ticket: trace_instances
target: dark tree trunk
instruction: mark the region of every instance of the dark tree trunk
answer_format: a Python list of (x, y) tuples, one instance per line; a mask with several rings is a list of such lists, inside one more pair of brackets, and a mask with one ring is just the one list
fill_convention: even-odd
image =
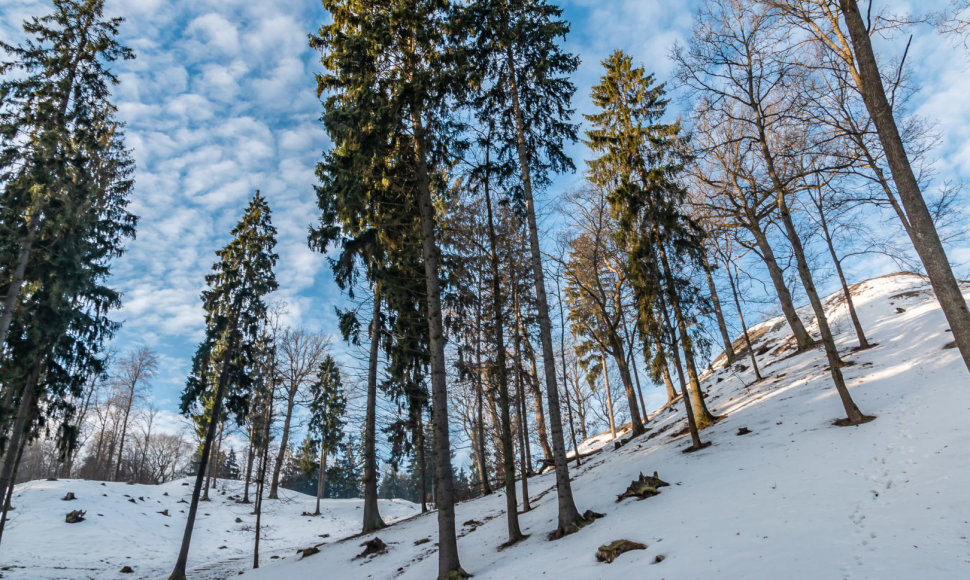
[(671, 345), (670, 350), (674, 358), (675, 368), (677, 372), (681, 390), (682, 399), (685, 406), (685, 415), (687, 420), (688, 428), (692, 441), (691, 449), (697, 450), (704, 446), (699, 436), (699, 431), (692, 404), (691, 403), (684, 371), (681, 362), (676, 332), (671, 323), (669, 315), (665, 301), (661, 298), (659, 308), (662, 313), (664, 328), (668, 329)]
[[(517, 402), (517, 409), (520, 451), (520, 463), (523, 504), (523, 513), (531, 511), (528, 488), (528, 477), (532, 474), (531, 457), (529, 447), (529, 441), (526, 398), (521, 369), (521, 340), (520, 333), (516, 330), (514, 334), (515, 380), (515, 386)], [(518, 307), (517, 292), (513, 290), (513, 302), (517, 310)]]
[(251, 432), (249, 447), (245, 479), (243, 503), (249, 503), (249, 492), (255, 453), (254, 447), (252, 441), (252, 429)]
[(677, 330), (680, 334), (680, 340), (684, 355), (684, 361), (688, 375), (690, 388), (690, 394), (693, 405), (693, 414), (697, 427), (701, 429), (712, 424), (716, 419), (708, 409), (704, 400), (694, 359), (694, 353), (691, 340), (687, 330), (686, 318), (682, 310), (679, 297), (674, 286), (674, 278), (667, 257), (666, 249), (660, 244), (657, 248), (663, 270), (663, 274), (667, 282), (667, 297), (673, 309)]
[(667, 402), (669, 403), (676, 399), (677, 395), (672, 381), (667, 363), (666, 349), (661, 340), (658, 333), (654, 332), (652, 335), (655, 347), (660, 358), (660, 367), (667, 394)]
[(320, 453), (319, 470), (316, 498), (316, 507), (314, 515), (320, 515), (321, 513), (320, 508), (321, 498), (323, 498), (325, 493), (327, 454), (325, 446), (321, 445)]
[(364, 440), (364, 469), (363, 473), (364, 495), (364, 506), (362, 532), (364, 533), (386, 527), (379, 513), (377, 490), (376, 444), (376, 418), (377, 374), (379, 347), (381, 304), (381, 297), (379, 285), (375, 283), (374, 292), (374, 300), (370, 333), (371, 340), (369, 357)]
[(419, 110), (412, 108), (411, 114), (414, 154), (422, 232), (422, 256), (425, 268), (429, 324), (434, 441), (435, 447), (435, 488), (439, 530), (439, 557), (438, 580), (468, 576), (460, 566), (456, 534), (454, 482), (450, 454), (450, 437), (448, 423), (445, 345), (442, 316), (439, 264), (439, 251), (435, 237), (435, 219), (424, 147), (424, 131)]
[(10, 507), (10, 499), (23, 450), (26, 446), (36, 403), (41, 364), (38, 360), (33, 366), (25, 384), (14, 422), (10, 429), (10, 433), (0, 470), (0, 497), (4, 498), (0, 516), (0, 540), (5, 525), (7, 513)]
[[(199, 501), (209, 461), (210, 452), (215, 438), (216, 425), (222, 412), (223, 398), (227, 380), (228, 360), (223, 360), (220, 366), (220, 372), (211, 415), (206, 429), (206, 433), (200, 458), (200, 463), (194, 487), (185, 529), (177, 561), (169, 580), (185, 580), (188, 553)], [(226, 351), (232, 351), (227, 346)]]
[(805, 328), (796, 311), (791, 294), (785, 283), (783, 271), (777, 262), (776, 258), (764, 232), (757, 227), (749, 227), (759, 249), (762, 259), (765, 264), (779, 300), (781, 308), (796, 340), (798, 350), (803, 351), (814, 347), (815, 343)]
[(577, 525), (584, 522), (576, 506), (571, 488), (563, 434), (552, 341), (551, 323), (547, 298), (531, 179), (531, 172), (525, 132), (525, 125), (521, 109), (512, 49), (508, 47), (506, 51), (509, 87), (512, 98), (513, 112), (515, 120), (518, 153), (521, 175), (537, 304), (543, 362), (549, 408), (549, 418), (557, 485), (558, 503), (558, 524), (554, 535), (561, 536), (575, 531)]
[(845, 19), (857, 61), (860, 83), (859, 88), (868, 111), (874, 123), (903, 206), (914, 234), (915, 248), (922, 261), (966, 366), (970, 369), (970, 312), (941, 243), (930, 213), (923, 198), (898, 131), (891, 107), (886, 95), (872, 48), (871, 41), (855, 0), (838, 0)]

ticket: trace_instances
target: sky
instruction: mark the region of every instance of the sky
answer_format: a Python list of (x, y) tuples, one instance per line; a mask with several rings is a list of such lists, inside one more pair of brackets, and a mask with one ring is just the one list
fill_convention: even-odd
[[(145, 345), (159, 353), (160, 367), (154, 385), (154, 403), (173, 421), (193, 351), (202, 337), (203, 321), (200, 296), (204, 278), (255, 189), (267, 196), (279, 234), (278, 299), (288, 303), (287, 323), (327, 334), (336, 333), (333, 306), (343, 301), (323, 257), (306, 247), (307, 229), (316, 218), (314, 166), (330, 143), (319, 120), (321, 105), (315, 94), (314, 74), (320, 71), (319, 56), (307, 47), (307, 35), (327, 20), (319, 0), (107, 0), (108, 13), (125, 17), (120, 40), (136, 51), (137, 59), (114, 66), (120, 82), (113, 93), (137, 166), (131, 209), (139, 218), (137, 237), (113, 266), (113, 285), (123, 292), (123, 307), (114, 316), (125, 324), (111, 345), (121, 353)], [(577, 115), (590, 111), (589, 90), (601, 73), (600, 61), (620, 47), (664, 81), (673, 74), (670, 47), (688, 37), (696, 0), (684, 3), (649, 0), (570, 0), (560, 2), (573, 29), (565, 45), (583, 61), (575, 78)], [(941, 178), (962, 181), (970, 170), (970, 81), (967, 72), (970, 57), (963, 47), (923, 26), (916, 29), (909, 57), (922, 90), (913, 101), (914, 111), (938, 123), (941, 138), (936, 169)], [(50, 10), (42, 0), (0, 0), (0, 37), (9, 42), (23, 38), (19, 26), (26, 17)], [(548, 220), (554, 221), (558, 197), (582, 178), (579, 173), (561, 178), (539, 197)], [(892, 265), (877, 260), (849, 267), (855, 276), (885, 273)], [(901, 51), (899, 39), (879, 40), (879, 50)], [(580, 168), (587, 151), (580, 144), (570, 150)], [(952, 257), (967, 262), (970, 252), (959, 248)]]

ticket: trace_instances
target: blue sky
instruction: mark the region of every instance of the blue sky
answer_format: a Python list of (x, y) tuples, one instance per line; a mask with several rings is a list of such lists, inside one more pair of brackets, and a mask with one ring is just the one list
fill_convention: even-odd
[[(114, 266), (114, 284), (124, 292), (124, 307), (115, 317), (125, 322), (113, 345), (122, 352), (139, 345), (149, 346), (160, 354), (160, 373), (154, 383), (156, 403), (165, 411), (175, 411), (192, 352), (201, 337), (203, 319), (199, 297), (206, 274), (251, 194), (258, 188), (268, 197), (279, 233), (278, 297), (289, 304), (288, 323), (327, 333), (334, 332), (333, 305), (341, 301), (322, 256), (309, 251), (305, 242), (308, 225), (315, 219), (313, 166), (329, 143), (320, 123), (313, 73), (319, 70), (318, 57), (307, 47), (306, 36), (326, 19), (318, 0), (108, 0), (108, 10), (127, 19), (121, 30), (123, 42), (135, 50), (139, 58), (115, 68), (121, 80), (114, 99), (127, 126), (127, 142), (138, 164), (132, 209), (140, 218), (137, 238)], [(577, 77), (576, 113), (589, 112), (588, 91), (600, 74), (600, 61), (615, 48), (625, 49), (662, 80), (671, 76), (670, 47), (688, 35), (696, 0), (685, 3), (644, 0), (572, 0), (562, 2), (573, 29), (566, 45), (583, 59)], [(968, 56), (963, 48), (923, 27), (918, 29), (909, 55), (922, 90), (913, 102), (916, 111), (938, 122), (942, 140), (936, 152), (940, 177), (965, 179), (970, 157), (970, 83), (967, 79)], [(28, 15), (46, 12), (47, 2), (36, 0), (3, 0), (0, 6), (0, 34), (6, 41), (21, 39), (20, 24)], [(578, 174), (560, 179), (542, 198), (551, 208), (557, 196), (580, 179)], [(889, 270), (889, 264), (871, 262), (853, 269), (856, 276)], [(572, 150), (581, 169), (585, 150), (578, 144)], [(883, 42), (880, 47), (896, 50), (900, 43)], [(954, 257), (964, 262), (969, 254), (962, 249)]]

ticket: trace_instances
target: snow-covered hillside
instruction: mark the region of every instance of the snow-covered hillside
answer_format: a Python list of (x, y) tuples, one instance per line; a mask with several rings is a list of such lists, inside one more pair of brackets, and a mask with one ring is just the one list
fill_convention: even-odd
[[(856, 285), (856, 305), (874, 349), (852, 352), (856, 340), (843, 303), (836, 295), (826, 301), (847, 367), (843, 370), (858, 406), (877, 420), (857, 427), (836, 427), (831, 423), (845, 414), (828, 374), (822, 349), (798, 355), (784, 348), (789, 332), (781, 318), (753, 327), (764, 382), (753, 385), (746, 358), (708, 373), (704, 383), (711, 411), (725, 418), (701, 434), (714, 445), (689, 455), (681, 452), (688, 444), (680, 401), (651, 417), (647, 434), (616, 450), (605, 436), (584, 444), (583, 451), (601, 446), (577, 468), (570, 464), (577, 505), (606, 515), (577, 533), (551, 543), (545, 536), (555, 528), (556, 495), (552, 473), (528, 480), (534, 509), (520, 518), (528, 540), (499, 552), (505, 533), (503, 493), (457, 505), (462, 566), (477, 579), (592, 578), (643, 578), (691, 579), (708, 576), (733, 579), (852, 578), (970, 578), (970, 449), (967, 445), (970, 377), (946, 330), (946, 323), (924, 277), (901, 273)], [(62, 481), (29, 483), (17, 489), (15, 515), (0, 551), (3, 565), (16, 564), (4, 577), (114, 577), (127, 562), (142, 576), (167, 574), (184, 523), (177, 500), (189, 492), (178, 483), (157, 487)], [(245, 572), (247, 579), (386, 578), (424, 579), (436, 577), (435, 514), (409, 518), (379, 532), (342, 542), (330, 540), (358, 531), (359, 512), (353, 502), (329, 502), (325, 519), (297, 517), (311, 504), (290, 493), (286, 502), (266, 502), (270, 513), (262, 568)], [(224, 578), (246, 567), (251, 540), (249, 507), (231, 504), (221, 495), (203, 507), (192, 549), (193, 578)], [(655, 472), (671, 485), (647, 500), (614, 501), (638, 474)], [(619, 538), (645, 543), (648, 549), (624, 553), (612, 565), (595, 561), (596, 548)], [(377, 535), (389, 546), (385, 554), (355, 560), (362, 542)], [(415, 506), (401, 502), (381, 505), (384, 516), (408, 516)], [(332, 534), (318, 552), (301, 560), (295, 549), (318, 543), (323, 532)], [(63, 522), (64, 512), (87, 508), (89, 520), (72, 526)], [(65, 491), (76, 491), (78, 501), (59, 502)], [(804, 321), (813, 319), (808, 309), (800, 310)], [(168, 507), (171, 518), (155, 513)]]
[[(192, 488), (189, 478), (157, 486), (75, 480), (36, 481), (17, 486), (0, 553), (0, 576), (12, 579), (45, 579), (166, 578), (174, 565), (182, 537)], [(210, 491), (211, 502), (200, 502), (189, 558), (189, 578), (227, 578), (251, 567), (255, 522), (252, 504), (236, 503), (242, 496), (242, 483), (235, 481), (219, 481), (217, 491)], [(279, 500), (264, 500), (260, 549), (261, 565), (311, 546), (359, 532), (363, 500), (322, 500), (320, 517), (300, 517), (303, 512), (314, 512), (316, 498), (281, 488)], [(420, 506), (404, 500), (380, 501), (380, 511), (386, 519), (395, 521), (420, 512)], [(65, 515), (72, 510), (86, 510), (84, 522), (65, 524)], [(75, 493), (76, 501), (61, 501), (68, 492)], [(121, 574), (123, 566), (131, 566), (133, 573)]]

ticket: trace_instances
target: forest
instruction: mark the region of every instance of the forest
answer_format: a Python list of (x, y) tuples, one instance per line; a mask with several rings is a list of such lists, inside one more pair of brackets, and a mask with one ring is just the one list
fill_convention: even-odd
[[(770, 378), (749, 328), (773, 314), (782, 314), (786, 339), (775, 355), (824, 352), (826, 385), (841, 404), (833, 425), (854, 428), (881, 419), (854, 398), (843, 371), (847, 356), (877, 347), (854, 304), (854, 277), (868, 260), (925, 276), (945, 318), (951, 347), (970, 371), (970, 313), (952, 257), (968, 232), (960, 177), (939, 172), (940, 127), (912, 110), (920, 78), (910, 51), (914, 35), (935, 34), (962, 46), (968, 42), (970, 1), (956, 0), (938, 10), (904, 14), (857, 0), (699, 0), (685, 39), (667, 47), (674, 73), (665, 79), (637, 56), (616, 48), (599, 61), (588, 113), (576, 113), (578, 55), (570, 51), (571, 24), (552, 0), (322, 0), (325, 21), (302, 23), (320, 71), (304, 83), (319, 101), (317, 125), (329, 146), (316, 154), (315, 178), (300, 194), (317, 208), (302, 224), (274, 219), (274, 196), (255, 188), (224, 231), (208, 272), (195, 275), (204, 317), (178, 400), (166, 414), (152, 386), (172, 362), (153, 345), (118, 343), (124, 295), (112, 274), (140, 230), (138, 171), (115, 95), (124, 82), (116, 68), (138, 55), (122, 42), (125, 18), (105, 9), (106, 0), (52, 0), (47, 12), (24, 21), (22, 42), (0, 39), (0, 488), (0, 542), (16, 484), (51, 478), (158, 484), (191, 477), (192, 496), (170, 579), (186, 579), (197, 512), (221, 480), (239, 480), (256, 517), (252, 564), (259, 568), (261, 506), (289, 488), (321, 499), (361, 498), (361, 533), (386, 528), (378, 499), (404, 498), (435, 512), (438, 579), (469, 578), (459, 554), (457, 502), (503, 492), (506, 548), (527, 538), (518, 519), (530, 509), (530, 477), (554, 473), (557, 515), (542, 535), (552, 541), (581, 531), (601, 516), (574, 497), (571, 473), (583, 463), (582, 442), (605, 434), (617, 447), (644, 441), (659, 408), (682, 411), (688, 454), (712, 445), (711, 427), (726, 417), (712, 412), (702, 382), (715, 363), (752, 372), (750, 387)], [(338, 304), (319, 297), (312, 308), (332, 314), (333, 328), (307, 327), (281, 292), (279, 235), (295, 232), (319, 258)], [(838, 344), (831, 305), (823, 299), (836, 291), (851, 320), (852, 347)]]

